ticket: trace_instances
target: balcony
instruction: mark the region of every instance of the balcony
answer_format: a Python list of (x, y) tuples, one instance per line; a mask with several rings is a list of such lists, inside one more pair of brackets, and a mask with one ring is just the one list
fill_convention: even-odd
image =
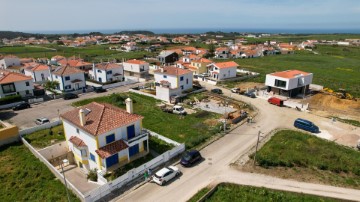
[(123, 140), (127, 143), (127, 145), (131, 146), (130, 145), (135, 142), (143, 139), (144, 140), (148, 139), (149, 132), (146, 130), (142, 130), (140, 134), (135, 136), (135, 137), (132, 138), (127, 140)]

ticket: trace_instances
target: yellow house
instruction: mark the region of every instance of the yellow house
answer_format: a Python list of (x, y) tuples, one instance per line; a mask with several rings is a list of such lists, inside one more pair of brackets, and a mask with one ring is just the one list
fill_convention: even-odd
[(2, 121), (0, 121), (0, 146), (14, 142), (19, 140), (19, 131), (17, 126), (13, 125), (10, 124)]
[(193, 71), (194, 72), (196, 73), (194, 74), (198, 74), (207, 73), (207, 65), (211, 64), (212, 62), (212, 61), (205, 58), (200, 58), (202, 59), (196, 60), (191, 61), (191, 65), (189, 66), (189, 70)]

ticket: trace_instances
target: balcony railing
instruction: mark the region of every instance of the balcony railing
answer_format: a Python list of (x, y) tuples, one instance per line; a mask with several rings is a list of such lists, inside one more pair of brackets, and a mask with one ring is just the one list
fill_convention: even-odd
[(134, 137), (130, 139), (124, 141), (129, 145), (130, 143), (131, 145), (131, 143), (143, 138), (144, 137), (148, 136), (149, 134), (150, 133), (146, 130), (142, 130), (140, 134), (135, 136), (136, 137)]

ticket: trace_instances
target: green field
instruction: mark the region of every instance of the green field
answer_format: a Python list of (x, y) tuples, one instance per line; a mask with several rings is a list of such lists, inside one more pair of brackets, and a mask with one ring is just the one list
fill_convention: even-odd
[(295, 175), (288, 177), (293, 178), (298, 173), (299, 177), (306, 171), (306, 175), (325, 183), (337, 186), (344, 186), (358, 188), (360, 187), (360, 152), (350, 148), (336, 144), (336, 143), (321, 139), (315, 136), (296, 131), (288, 130), (284, 130), (277, 133), (261, 148), (257, 154), (256, 160), (258, 165), (270, 172), (272, 169), (285, 168), (283, 177), (286, 177), (287, 170)]
[[(314, 74), (313, 81), (314, 84), (319, 84), (337, 91), (340, 87), (350, 91), (348, 92), (356, 97), (360, 97), (360, 84), (359, 80), (360, 76), (360, 47), (323, 46), (318, 46), (318, 48), (314, 50), (320, 54), (316, 55), (308, 51), (298, 51), (292, 55), (279, 55), (267, 56), (259, 58), (241, 59), (234, 60), (239, 64), (241, 68), (261, 73), (259, 77), (247, 80), (257, 82), (264, 83), (266, 74), (274, 72), (295, 69), (313, 73)], [(231, 88), (232, 86), (236, 85), (236, 82), (226, 82), (227, 86)]]
[(107, 96), (84, 100), (73, 103), (74, 106), (79, 106), (87, 104), (93, 101), (110, 103), (122, 108), (125, 108), (124, 101), (128, 96), (134, 101), (134, 112), (145, 117), (143, 120), (143, 127), (179, 142), (185, 142), (186, 146), (191, 148), (203, 142), (220, 131), (219, 124), (212, 126), (205, 123), (206, 120), (211, 119), (216, 119), (220, 117), (220, 115), (213, 113), (201, 113), (201, 111), (196, 113), (187, 115), (182, 119), (180, 115), (166, 113), (162, 112), (160, 108), (156, 107), (156, 105), (159, 101), (153, 98), (133, 93), (126, 94), (114, 94)]
[[(219, 184), (215, 192), (211, 194), (209, 198), (204, 201), (211, 202), (233, 202), (237, 201), (246, 202), (261, 202), (265, 201), (288, 202), (330, 202), (341, 201), (338, 200), (316, 196), (296, 193), (281, 191), (274, 190), (265, 188), (261, 188), (231, 184)], [(200, 198), (199, 195), (204, 195), (205, 192), (202, 190), (187, 202), (196, 202)]]
[(262, 43), (266, 41), (273, 40), (275, 40), (279, 42), (288, 42), (286, 43), (293, 42), (300, 42), (308, 40), (330, 40), (328, 41), (336, 40), (343, 41), (346, 39), (356, 39), (360, 38), (360, 34), (298, 34), (296, 35), (273, 35), (269, 37), (253, 38), (251, 38), (245, 37), (249, 43)]
[(46, 129), (34, 132), (34, 133), (29, 134), (24, 137), (33, 147), (40, 148), (44, 148), (53, 144), (57, 142), (64, 141), (65, 141), (65, 138), (63, 130), (63, 126), (62, 124), (58, 126), (56, 126), (50, 129)]
[[(0, 201), (67, 201), (65, 186), (51, 173), (45, 165), (41, 162), (21, 143), (16, 143), (0, 148), (0, 179), (1, 183), (0, 190)], [(80, 201), (78, 198), (69, 191), (71, 194), (71, 201)]]

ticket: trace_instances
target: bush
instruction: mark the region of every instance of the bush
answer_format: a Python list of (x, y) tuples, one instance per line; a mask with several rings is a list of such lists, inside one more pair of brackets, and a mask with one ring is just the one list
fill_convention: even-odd
[(3, 105), (12, 103), (17, 102), (22, 100), (22, 97), (19, 95), (10, 95), (12, 96), (7, 96), (3, 98), (0, 98), (0, 105)]
[(95, 182), (97, 181), (97, 169), (94, 169), (90, 171), (89, 172), (87, 175), (87, 179), (88, 179)]

